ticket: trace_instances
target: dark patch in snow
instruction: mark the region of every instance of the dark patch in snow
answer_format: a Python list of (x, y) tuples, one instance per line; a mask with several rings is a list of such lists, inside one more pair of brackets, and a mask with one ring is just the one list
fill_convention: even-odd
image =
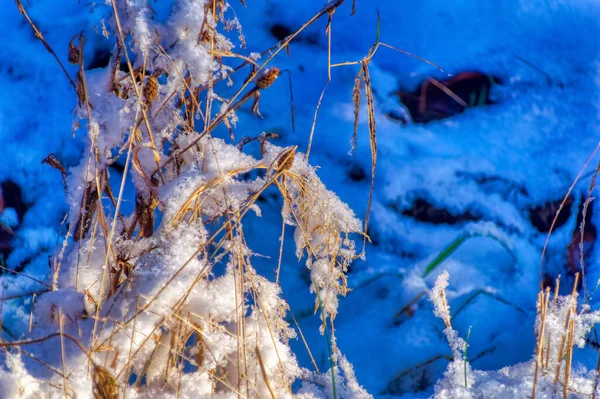
[[(559, 208), (562, 201), (562, 198), (555, 201), (545, 203), (541, 205), (534, 207), (529, 210), (529, 219), (533, 226), (540, 232), (547, 233), (550, 229), (554, 218)], [(566, 202), (557, 219), (555, 224), (554, 229), (561, 227), (568, 221), (572, 213), (571, 209), (574, 202), (573, 197), (569, 197)]]
[(454, 214), (444, 208), (438, 208), (426, 200), (424, 199), (418, 198), (413, 201), (411, 209), (402, 210), (402, 215), (411, 217), (421, 222), (436, 224), (449, 224), (451, 225), (464, 222), (477, 221), (481, 219), (481, 216), (475, 214), (468, 210), (458, 214)]
[(85, 66), (87, 70), (107, 67), (109, 64), (111, 54), (109, 48), (99, 48), (94, 51), (91, 61)]
[(437, 368), (445, 367), (445, 362), (439, 362), (447, 357), (439, 355), (409, 369), (398, 373), (388, 384), (382, 395), (390, 395), (399, 396), (408, 393), (414, 393), (423, 392), (429, 389), (436, 380)]
[[(25, 214), (29, 207), (24, 201), (22, 195), (20, 187), (15, 183), (9, 180), (0, 183), (0, 215), (4, 209), (11, 208), (17, 213), (19, 226), (22, 222)], [(9, 256), (13, 249), (11, 242), (14, 237), (15, 231), (19, 227), (17, 226), (11, 228), (0, 223), (0, 254), (4, 260)]]
[(15, 183), (9, 180), (0, 183), (0, 193), (3, 205), (0, 209), (0, 211), (7, 208), (11, 208), (15, 209), (19, 219), (20, 224), (23, 220), (24, 215), (29, 207), (23, 200), (20, 187)]
[(499, 78), (479, 72), (464, 72), (446, 80), (439, 81), (432, 78), (427, 78), (412, 92), (402, 90), (396, 91), (397, 95), (410, 114), (414, 123), (425, 123), (450, 117), (463, 112), (466, 108), (484, 105), (494, 104), (490, 97), (490, 92), (493, 85), (502, 83)]
[(477, 173), (473, 173), (468, 171), (457, 171), (455, 176), (471, 180), (481, 186), (484, 191), (491, 193), (497, 193), (505, 197), (510, 195), (519, 194), (528, 198), (529, 193), (525, 185), (511, 180), (502, 176)]

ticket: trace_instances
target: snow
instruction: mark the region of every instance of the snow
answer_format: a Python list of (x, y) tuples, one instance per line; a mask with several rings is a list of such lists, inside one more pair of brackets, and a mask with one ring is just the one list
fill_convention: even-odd
[[(145, 178), (156, 170), (155, 154), (144, 133), (138, 169), (129, 168), (122, 207), (126, 223), (131, 223), (137, 191), (145, 200), (155, 195), (162, 216), (152, 237), (116, 241), (110, 246), (136, 268), (135, 278), (113, 298), (106, 253), (114, 209), (106, 198), (108, 232), (97, 226), (95, 239), (86, 238), (62, 251), (62, 240), (76, 219), (85, 187), (130, 134), (141, 111), (134, 95), (127, 99), (107, 95), (111, 67), (85, 71), (94, 116), (88, 127), (84, 109), (75, 110), (78, 99), (53, 59), (33, 35), (14, 5), (8, 5), (0, 20), (11, 37), (0, 50), (0, 144), (0, 182), (10, 179), (19, 185), (28, 209), (21, 221), (13, 208), (0, 205), (0, 223), (14, 229), (13, 251), (2, 265), (36, 279), (5, 273), (0, 278), (2, 297), (28, 295), (2, 302), (3, 340), (38, 338), (59, 329), (57, 305), (64, 316), (64, 328), (87, 344), (104, 341), (113, 328), (118, 334), (95, 357), (140, 374), (156, 342), (162, 366), (148, 370), (145, 390), (127, 389), (127, 397), (169, 396), (172, 392), (160, 384), (169, 359), (169, 330), (187, 311), (198, 315), (185, 331), (200, 327), (204, 341), (215, 357), (205, 356), (205, 369), (224, 368), (237, 377), (232, 365), (238, 349), (235, 308), (245, 315), (249, 371), (261, 397), (270, 397), (254, 347), (258, 347), (277, 397), (289, 397), (286, 387), (293, 379), (292, 391), (299, 398), (334, 397), (323, 312), (333, 319), (337, 364), (333, 367), (337, 397), (421, 398), (426, 397), (523, 397), (532, 393), (536, 342), (536, 298), (539, 288), (539, 261), (546, 234), (531, 225), (529, 209), (562, 198), (599, 140), (600, 7), (596, 1), (539, 0), (398, 2), (393, 0), (357, 1), (357, 14), (351, 18), (349, 0), (335, 12), (332, 24), (332, 63), (363, 59), (376, 37), (377, 11), (381, 12), (381, 41), (434, 61), (452, 74), (477, 70), (503, 79), (491, 92), (496, 104), (472, 108), (450, 118), (425, 124), (400, 124), (388, 114), (407, 115), (393, 92), (400, 89), (413, 91), (426, 76), (443, 80), (448, 76), (429, 65), (381, 46), (370, 62), (378, 133), (378, 163), (365, 259), (360, 259), (371, 168), (366, 102), (361, 102), (357, 154), (350, 154), (354, 117), (352, 90), (356, 67), (335, 67), (320, 109), (308, 162), (305, 156), (316, 106), (327, 78), (326, 17), (307, 29), (290, 46), (290, 57), (282, 52), (267, 66), (292, 71), (296, 130), (291, 130), (289, 88), (285, 74), (260, 94), (261, 119), (250, 113), (250, 102), (230, 116), (235, 142), (223, 126), (183, 155), (184, 169), (166, 168), (165, 183), (154, 192)], [(158, 100), (186, 89), (178, 74), (190, 70), (193, 87), (228, 72), (197, 42), (206, 10), (202, 1), (150, 2), (129, 0), (117, 3), (136, 68), (145, 54), (147, 71), (161, 68), (173, 72), (159, 79)], [(117, 39), (110, 4), (64, 4), (35, 0), (23, 4), (73, 77), (78, 67), (66, 63), (67, 42), (84, 29), (86, 66), (102, 51), (111, 52)], [(322, 0), (295, 2), (248, 2), (247, 9), (234, 1), (222, 11), (232, 26), (242, 25), (247, 49), (243, 47), (236, 29), (217, 39), (221, 52), (237, 51), (261, 65), (260, 53), (278, 41), (269, 31), (276, 22), (295, 30), (324, 6)], [(598, 298), (592, 292), (600, 278), (599, 258), (592, 255), (585, 264), (589, 299), (579, 296), (571, 386), (574, 398), (592, 394), (598, 355), (585, 339), (597, 320)], [(575, 186), (570, 218), (552, 234), (543, 266), (550, 278), (562, 274), (560, 301), (546, 324), (546, 331), (559, 341), (573, 281), (566, 264), (566, 249), (576, 228), (579, 199), (588, 193), (589, 173)], [(13, 349), (0, 360), (0, 391), (11, 397), (35, 397), (56, 375)], [(219, 217), (225, 212), (248, 212), (238, 227), (245, 233), (213, 242), (232, 253), (209, 260), (202, 248), (215, 230), (190, 213), (177, 214), (188, 199), (201, 201), (202, 218)], [(193, 141), (189, 134), (172, 135), (182, 115), (162, 111), (153, 121), (154, 141), (163, 163), (170, 148), (185, 148)], [(295, 156), (286, 176), (289, 204), (271, 187), (248, 209), (249, 198), (277, 172), (277, 157), (293, 147)], [(74, 345), (66, 342), (71, 384), (84, 398), (92, 394), (87, 359)], [(418, 199), (454, 215), (476, 215), (454, 223), (431, 224), (409, 214)], [(210, 396), (214, 382), (206, 373), (183, 373), (181, 397)], [(223, 110), (248, 73), (245, 69), (214, 90), (213, 114)], [(26, 349), (60, 369), (57, 338)], [(457, 237), (470, 237), (425, 279), (424, 268)], [(236, 145), (240, 137), (257, 137), (262, 131), (280, 135), (262, 146), (251, 142), (241, 152)], [(550, 377), (538, 380), (537, 397), (563, 397)], [(52, 152), (69, 172), (65, 193), (59, 172), (40, 162)], [(304, 175), (321, 202), (302, 196), (303, 186), (289, 176)], [(112, 317), (99, 323), (97, 337), (91, 337), (98, 302)], [(111, 166), (108, 178), (117, 197), (124, 170)], [(464, 339), (472, 325), (468, 346), (468, 387), (464, 387)], [(87, 163), (92, 141), (98, 143), (102, 161)], [(52, 283), (58, 257), (62, 259), (56, 292), (44, 293)], [(445, 292), (446, 304), (425, 300), (429, 291)], [(145, 305), (147, 310), (125, 329), (117, 327)], [(278, 286), (273, 284), (280, 254), (282, 219), (285, 224)], [(236, 290), (258, 291), (244, 307)], [(306, 350), (291, 315), (296, 319), (313, 355)], [(172, 310), (189, 288), (195, 282), (179, 312)], [(265, 332), (266, 320), (277, 327), (274, 337)], [(157, 40), (168, 48), (169, 59), (156, 47)], [(240, 283), (239, 267), (245, 267), (249, 277)], [(224, 58), (225, 65), (236, 66), (241, 60)], [(118, 78), (128, 83), (128, 72), (117, 71)], [(139, 353), (128, 366), (125, 359), (131, 352)], [(28, 332), (33, 300), (34, 329)], [(594, 212), (591, 222), (598, 226), (600, 213)], [(71, 132), (75, 114), (81, 127)], [(196, 128), (201, 129), (204, 120), (197, 115)], [(593, 172), (596, 156), (584, 173)], [(437, 316), (452, 321), (449, 329)], [(162, 100), (151, 106), (153, 116)], [(311, 355), (321, 372), (315, 374)], [(218, 26), (211, 14), (208, 25)]]

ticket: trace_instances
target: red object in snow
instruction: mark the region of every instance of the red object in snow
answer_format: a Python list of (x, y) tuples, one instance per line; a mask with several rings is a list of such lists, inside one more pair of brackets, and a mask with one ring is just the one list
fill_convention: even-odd
[(446, 118), (462, 112), (469, 107), (492, 104), (489, 94), (493, 85), (502, 83), (499, 78), (479, 72), (463, 72), (449, 79), (440, 81), (432, 78), (425, 79), (414, 92), (400, 91), (396, 93), (410, 114), (414, 123), (423, 123)]

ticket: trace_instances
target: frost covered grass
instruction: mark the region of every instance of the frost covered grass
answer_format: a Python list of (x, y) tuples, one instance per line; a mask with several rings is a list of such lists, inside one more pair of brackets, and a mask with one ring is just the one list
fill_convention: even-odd
[[(1, 341), (3, 367), (0, 372), (0, 393), (9, 398), (66, 397), (118, 398), (173, 397), (369, 398), (335, 343), (334, 324), (339, 296), (347, 293), (346, 273), (353, 260), (360, 257), (353, 239), (363, 237), (363, 224), (349, 207), (326, 188), (297, 146), (279, 147), (268, 141), (276, 135), (265, 133), (253, 136), (237, 123), (236, 112), (253, 99), (252, 112), (260, 116), (258, 101), (282, 73), (277, 67), (267, 67), (268, 62), (291, 41), (299, 31), (277, 44), (263, 61), (257, 53), (247, 57), (235, 53), (232, 39), (245, 46), (245, 39), (234, 12), (225, 1), (176, 0), (161, 15), (145, 1), (107, 1), (101, 33), (113, 43), (108, 66), (88, 71), (85, 64), (85, 38), (82, 32), (68, 43), (68, 60), (78, 68), (73, 80), (19, 0), (17, 6), (39, 39), (59, 63), (78, 96), (73, 130), (85, 133), (83, 157), (67, 171), (56, 157), (48, 157), (48, 163), (63, 173), (68, 208), (66, 237), (50, 260), (51, 272), (41, 280), (22, 274), (45, 288), (34, 293), (27, 309), (23, 306), (3, 329), (14, 339)], [(289, 309), (279, 286), (280, 265), (273, 263), (274, 276), (261, 276), (252, 265), (255, 254), (247, 244), (244, 222), (249, 212), (261, 216), (260, 198), (266, 193), (279, 193), (283, 226), (293, 226), (297, 259), (305, 258), (316, 297), (314, 310), (322, 319), (321, 333), (327, 333), (330, 353), (330, 370), (308, 370), (300, 367), (288, 343), (297, 333), (285, 319)], [(325, 15), (330, 17), (343, 0), (327, 3), (300, 31)], [(222, 124), (231, 132), (229, 141), (212, 136)], [(124, 211), (128, 196), (134, 200), (133, 212)], [(114, 164), (122, 167), (120, 178), (112, 178)], [(237, 85), (237, 92), (225, 98), (227, 86)], [(262, 238), (278, 246), (278, 236)], [(8, 213), (3, 216), (3, 224), (12, 224)], [(244, 68), (250, 72), (246, 77), (239, 77)], [(250, 137), (234, 138), (239, 131)]]
[(503, 368), (497, 371), (473, 370), (467, 359), (468, 343), (464, 341), (452, 327), (449, 307), (446, 295), (446, 290), (449, 284), (449, 272), (443, 272), (437, 277), (434, 288), (430, 291), (430, 299), (434, 306), (434, 314), (441, 319), (446, 327), (444, 331), (453, 354), (443, 379), (437, 382), (435, 389), (435, 398), (525, 398), (595, 398), (598, 394), (598, 370), (588, 370), (582, 366), (573, 368), (573, 352), (575, 347), (582, 348), (586, 345), (586, 338), (600, 319), (600, 310), (591, 311), (589, 304), (578, 305), (577, 287), (580, 275), (575, 275), (575, 281), (571, 294), (566, 296), (559, 295), (560, 277), (557, 280), (554, 292), (548, 287), (539, 293), (537, 304), (536, 337), (537, 341), (535, 354), (530, 361)]

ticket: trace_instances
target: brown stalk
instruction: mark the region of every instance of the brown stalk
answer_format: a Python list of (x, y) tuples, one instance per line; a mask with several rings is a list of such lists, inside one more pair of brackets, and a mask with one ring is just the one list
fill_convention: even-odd
[(76, 233), (73, 238), (75, 242), (82, 240), (87, 234), (91, 226), (91, 223), (96, 211), (98, 198), (99, 198), (97, 189), (89, 182), (85, 187), (82, 197), (82, 205), (80, 214), (75, 225), (75, 231)]
[(64, 395), (65, 399), (68, 399), (67, 390), (68, 385), (67, 384), (67, 377), (65, 359), (64, 343), (63, 332), (63, 317), (62, 310), (63, 309), (59, 308), (59, 326), (60, 342), (61, 360), (63, 379), (63, 387)]
[[(122, 199), (123, 195), (125, 182), (134, 138), (133, 133), (129, 139), (128, 153), (122, 180), (118, 199), (114, 217), (111, 226), (110, 234), (106, 235), (108, 239), (106, 255), (100, 288), (101, 293), (105, 284), (106, 274), (108, 267), (109, 254), (111, 249), (116, 226), (117, 217)], [(152, 136), (150, 124), (147, 117), (145, 109), (141, 102), (142, 100), (140, 89), (136, 83), (136, 79), (132, 65), (127, 50), (124, 51), (132, 82), (134, 88), (137, 96), (136, 120), (140, 110), (144, 119), (157, 165), (159, 164), (159, 158), (157, 158), (156, 149)], [(115, 0), (111, 0), (113, 12), (119, 35), (120, 43), (121, 48), (125, 48), (125, 41)], [(104, 297), (100, 296), (96, 309), (96, 316), (94, 319), (94, 326), (92, 332), (92, 343), (96, 338), (97, 323), (99, 319), (99, 315), (103, 302)], [(143, 72), (145, 73), (146, 58), (143, 59)], [(144, 77), (142, 74), (142, 81)]]
[[(554, 294), (553, 301), (553, 309), (557, 308), (556, 307), (557, 302), (559, 293), (560, 279), (560, 274), (556, 279)], [(550, 354), (551, 340), (551, 335), (548, 336), (547, 350), (544, 368), (544, 371), (547, 371), (548, 367)]]
[(64, 74), (67, 78), (73, 88), (77, 91), (76, 85), (66, 70), (64, 66), (57, 55), (48, 43), (47, 43), (42, 34), (33, 22), (25, 10), (20, 0), (15, 0), (17, 7), (19, 11), (26, 19), (29, 24), (32, 28), (36, 37), (41, 41), (46, 49), (55, 59), (59, 65)]
[(270, 385), (264, 364), (262, 358), (259, 348), (256, 346), (255, 350), (263, 379), (268, 389), (272, 399), (276, 399), (275, 393), (274, 392)]
[[(250, 197), (242, 208), (234, 214), (201, 245), (192, 255), (169, 279), (165, 284), (153, 297), (149, 299), (148, 303), (145, 305), (126, 321), (123, 323), (123, 327), (128, 324), (142, 312), (147, 310), (162, 293), (179, 275), (206, 247), (212, 243), (221, 232), (226, 229), (229, 223), (233, 223), (231, 227), (237, 225), (250, 209), (251, 205), (257, 200), (260, 195), (278, 179), (283, 172), (278, 172), (267, 181), (264, 183), (263, 187), (252, 195)], [(211, 266), (207, 263), (198, 273), (195, 284), (203, 276), (211, 270)], [(184, 296), (189, 295), (189, 290)]]
[(15, 271), (4, 266), (0, 265), (0, 269), (1, 269), (9, 273), (11, 273), (25, 277), (44, 286), (48, 288), (51, 288), (51, 286), (41, 281), (22, 272)]
[(383, 42), (377, 42), (374, 46), (370, 51), (368, 56), (358, 61), (351, 61), (332, 64), (331, 67), (347, 66), (361, 64), (365, 61), (369, 61), (376, 53), (380, 46), (386, 47), (393, 50), (409, 56), (425, 63), (432, 66), (442, 72), (447, 74), (451, 76), (451, 74), (446, 71), (440, 66), (426, 59), (414, 54), (409, 52), (390, 45)]
[(586, 199), (583, 205), (582, 216), (582, 222), (580, 228), (580, 240), (579, 244), (580, 254), (580, 264), (582, 276), (582, 284), (584, 291), (585, 299), (589, 304), (589, 298), (587, 288), (585, 271), (584, 246), (584, 235), (586, 223), (586, 217), (589, 204), (594, 200), (594, 197), (590, 197), (596, 185), (596, 179), (600, 170), (600, 162), (599, 162), (592, 176), (588, 190)]
[[(464, 108), (468, 108), (468, 104), (446, 86), (441, 83), (434, 78), (430, 78), (429, 82), (441, 90), (455, 101)], [(423, 85), (422, 89), (420, 102), (419, 109), (421, 113), (424, 113), (426, 109), (426, 100), (427, 98), (426, 93), (427, 85)]]
[[(572, 310), (577, 310), (569, 307), (565, 320), (564, 327), (564, 331), (560, 341), (559, 350), (557, 356), (557, 366), (555, 375), (554, 384), (556, 384), (559, 379), (562, 360), (564, 353), (564, 348), (569, 326), (570, 317)], [(576, 305), (577, 286), (579, 278), (579, 273), (575, 273), (574, 286), (571, 295), (571, 299), (574, 303), (574, 307)]]
[(374, 99), (368, 65), (368, 61), (364, 61), (362, 65), (368, 114), (369, 138), (371, 150), (371, 175), (371, 182), (369, 194), (369, 198), (366, 212), (364, 229), (363, 252), (366, 246), (366, 242), (368, 238), (368, 227), (369, 219), (373, 196), (375, 180), (375, 174), (377, 159), (376, 128), (374, 104)]
[[(225, 380), (219, 377), (211, 370), (205, 368), (198, 364), (192, 359), (180, 353), (179, 356), (190, 363), (206, 373), (217, 381), (222, 384), (233, 392), (245, 398), (238, 390), (233, 387)], [(157, 344), (154, 347), (152, 352), (136, 382), (136, 386), (139, 387), (144, 376), (152, 365), (151, 361), (156, 350), (159, 346), (167, 348), (167, 346), (160, 342), (164, 332), (160, 332)], [(151, 332), (151, 334), (146, 336), (144, 340), (139, 346), (137, 350), (133, 353), (131, 359), (133, 359), (136, 355), (152, 337), (157, 328), (161, 326), (162, 320)], [(123, 368), (117, 375), (118, 379), (125, 369)], [(145, 334), (138, 330), (138, 334), (145, 335)], [(233, 362), (228, 356), (228, 360), (233, 364)]]
[(394, 316), (394, 320), (396, 320), (405, 313), (410, 311), (410, 310), (415, 303), (416, 303), (428, 293), (427, 291), (422, 291), (417, 295), (406, 305), (397, 312)]
[(359, 115), (361, 98), (362, 85), (362, 81), (361, 77), (363, 73), (363, 69), (360, 69), (356, 77), (355, 77), (352, 95), (354, 106), (354, 126), (352, 144), (352, 148), (353, 152), (356, 152)]
[(47, 164), (53, 168), (61, 172), (62, 180), (63, 180), (63, 184), (66, 188), (66, 181), (67, 173), (65, 169), (61, 163), (56, 157), (54, 154), (49, 154), (42, 162), (43, 164)]
[(563, 387), (563, 398), (568, 399), (569, 385), (570, 376), (572, 360), (573, 347), (574, 333), (574, 328), (575, 322), (572, 318), (569, 323), (569, 328), (567, 356), (565, 370), (565, 381)]
[(310, 134), (309, 139), (308, 146), (307, 144), (306, 158), (307, 162), (310, 154), (313, 138), (316, 125), (317, 118), (323, 98), (330, 81), (327, 81), (322, 91), (320, 96), (316, 107)]
[(541, 315), (541, 326), (537, 344), (535, 369), (533, 385), (532, 399), (535, 399), (539, 368), (542, 366), (543, 356), (543, 350), (545, 339), (545, 333), (546, 317), (548, 306), (550, 294), (550, 287), (547, 287), (545, 292), (543, 291), (539, 293), (538, 298), (541, 307), (540, 311)]
[[(153, 136), (152, 131), (146, 111), (145, 107), (140, 107), (140, 102), (142, 99), (142, 94), (136, 82), (134, 71), (128, 52), (125, 49), (124, 53), (134, 90), (138, 99), (138, 109), (141, 110), (151, 145), (154, 152), (156, 165), (160, 167), (160, 158), (157, 157), (156, 152), (156, 147)], [(118, 35), (121, 47), (126, 49), (124, 35), (121, 24), (120, 19), (116, 5), (115, 0), (111, 0), (111, 4), (113, 9), (113, 13), (117, 27)], [(145, 73), (145, 65), (146, 61), (144, 58), (144, 64), (143, 73)]]
[[(285, 381), (285, 368), (281, 359), (279, 352), (277, 348), (276, 340), (270, 323), (269, 322), (270, 317), (267, 309), (263, 305), (259, 294), (253, 279), (250, 274), (250, 281), (252, 288), (255, 293), (255, 298), (261, 310), (261, 314), (264, 319), (266, 327), (269, 332), (275, 353), (276, 354), (282, 375), (282, 380)], [(291, 396), (291, 390), (288, 386), (288, 390)]]
[(31, 303), (30, 315), (29, 320), (28, 332), (30, 333), (33, 327), (33, 316), (35, 304), (35, 300), (37, 295), (35, 292), (32, 296)]

